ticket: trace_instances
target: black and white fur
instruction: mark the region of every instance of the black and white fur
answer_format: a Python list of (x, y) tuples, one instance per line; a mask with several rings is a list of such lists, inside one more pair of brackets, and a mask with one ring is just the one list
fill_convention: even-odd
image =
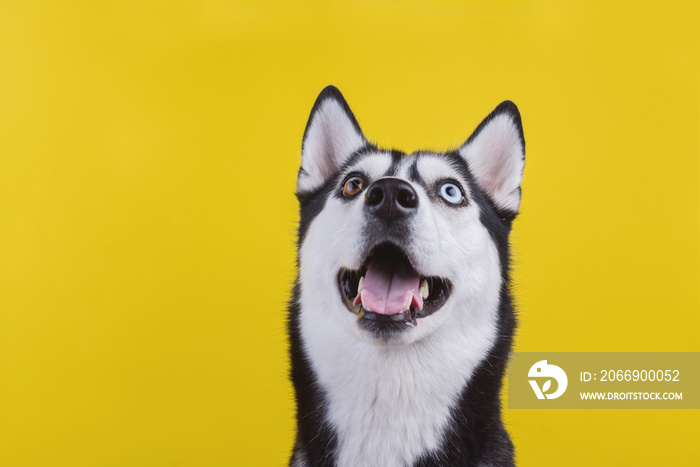
[[(290, 466), (513, 466), (513, 446), (501, 420), (500, 388), (516, 324), (509, 287), (509, 233), (520, 204), (520, 187), (524, 164), (524, 140), (520, 115), (513, 102), (502, 102), (479, 126), (459, 149), (444, 153), (424, 151), (409, 154), (382, 149), (367, 141), (339, 90), (328, 86), (317, 98), (305, 130), (297, 189), (301, 212), (298, 243), (298, 277), (289, 309), (291, 372), (297, 403), (297, 435)], [(420, 275), (445, 277), (452, 285), (451, 293), (441, 309), (399, 332), (379, 333), (359, 325), (361, 320), (343, 303), (337, 282), (340, 269), (359, 269), (374, 245), (387, 241), (397, 243)], [(408, 182), (419, 196), (416, 212), (397, 229), (382, 229), (367, 213), (364, 196), (343, 200), (342, 184), (350, 173), (362, 173), (368, 185), (388, 176)], [(443, 180), (457, 181), (464, 190), (464, 204), (449, 206), (436, 191)]]

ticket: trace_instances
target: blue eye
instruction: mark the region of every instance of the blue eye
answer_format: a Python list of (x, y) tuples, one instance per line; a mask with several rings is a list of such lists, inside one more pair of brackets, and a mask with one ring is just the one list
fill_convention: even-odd
[(449, 182), (445, 182), (440, 188), (440, 196), (448, 202), (455, 205), (463, 203), (464, 198), (461, 189), (455, 183)]

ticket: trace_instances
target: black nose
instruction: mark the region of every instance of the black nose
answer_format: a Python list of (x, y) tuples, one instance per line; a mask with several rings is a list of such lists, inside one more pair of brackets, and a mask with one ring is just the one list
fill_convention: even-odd
[(410, 184), (400, 179), (394, 178), (384, 178), (377, 181), (370, 186), (366, 192), (365, 199), (366, 208), (370, 213), (387, 221), (408, 216), (412, 214), (417, 210), (418, 202), (418, 198), (417, 194)]

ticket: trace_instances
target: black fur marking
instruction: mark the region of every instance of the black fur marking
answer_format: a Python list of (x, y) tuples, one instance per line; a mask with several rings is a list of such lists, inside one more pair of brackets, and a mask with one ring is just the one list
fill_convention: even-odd
[(382, 152), (375, 146), (368, 143), (368, 144), (363, 147), (359, 149), (354, 153), (347, 157), (345, 161), (342, 166), (338, 169), (338, 173), (341, 174), (347, 172), (350, 167), (356, 164), (366, 156), (370, 154), (375, 153)]
[(384, 177), (393, 177), (397, 175), (399, 166), (400, 166), (402, 159), (405, 154), (400, 151), (392, 150), (391, 153), (391, 163), (389, 169), (385, 172)]
[(336, 182), (337, 176), (328, 181), (321, 187), (309, 193), (297, 194), (297, 198), (302, 208), (300, 212), (300, 219), (298, 231), (298, 240), (297, 244), (299, 249), (303, 242), (308, 228), (313, 220), (324, 208), (327, 197), (333, 192)]
[(426, 188), (426, 185), (420, 174), (418, 170), (418, 155), (416, 155), (412, 164), (409, 169), (409, 179), (414, 182), (420, 185), (424, 188)]
[(289, 305), (288, 328), (290, 344), (291, 365), (290, 376), (295, 389), (297, 430), (295, 445), (292, 459), (303, 450), (301, 454), (307, 461), (307, 466), (329, 466), (334, 465), (335, 453), (337, 446), (337, 436), (328, 424), (326, 414), (326, 398), (324, 393), (317, 383), (317, 378), (307, 359), (303, 346), (299, 320), (299, 308), (300, 288), (297, 282), (294, 288), (293, 297)]

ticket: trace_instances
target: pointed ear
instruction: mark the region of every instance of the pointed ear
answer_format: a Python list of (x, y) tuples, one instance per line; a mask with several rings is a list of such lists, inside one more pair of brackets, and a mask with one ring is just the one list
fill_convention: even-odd
[(460, 147), (459, 152), (467, 162), (477, 182), (498, 208), (513, 215), (517, 213), (519, 207), (521, 194), (520, 188), (525, 160), (525, 145), (520, 114), (515, 104), (509, 101), (504, 101), (484, 119), (467, 141)]
[(319, 95), (312, 109), (304, 134), (302, 146), (302, 159), (297, 182), (297, 193), (309, 192), (322, 186), (341, 167), (348, 157), (361, 148), (368, 144), (357, 122), (348, 105), (339, 90), (333, 86), (328, 86)]

